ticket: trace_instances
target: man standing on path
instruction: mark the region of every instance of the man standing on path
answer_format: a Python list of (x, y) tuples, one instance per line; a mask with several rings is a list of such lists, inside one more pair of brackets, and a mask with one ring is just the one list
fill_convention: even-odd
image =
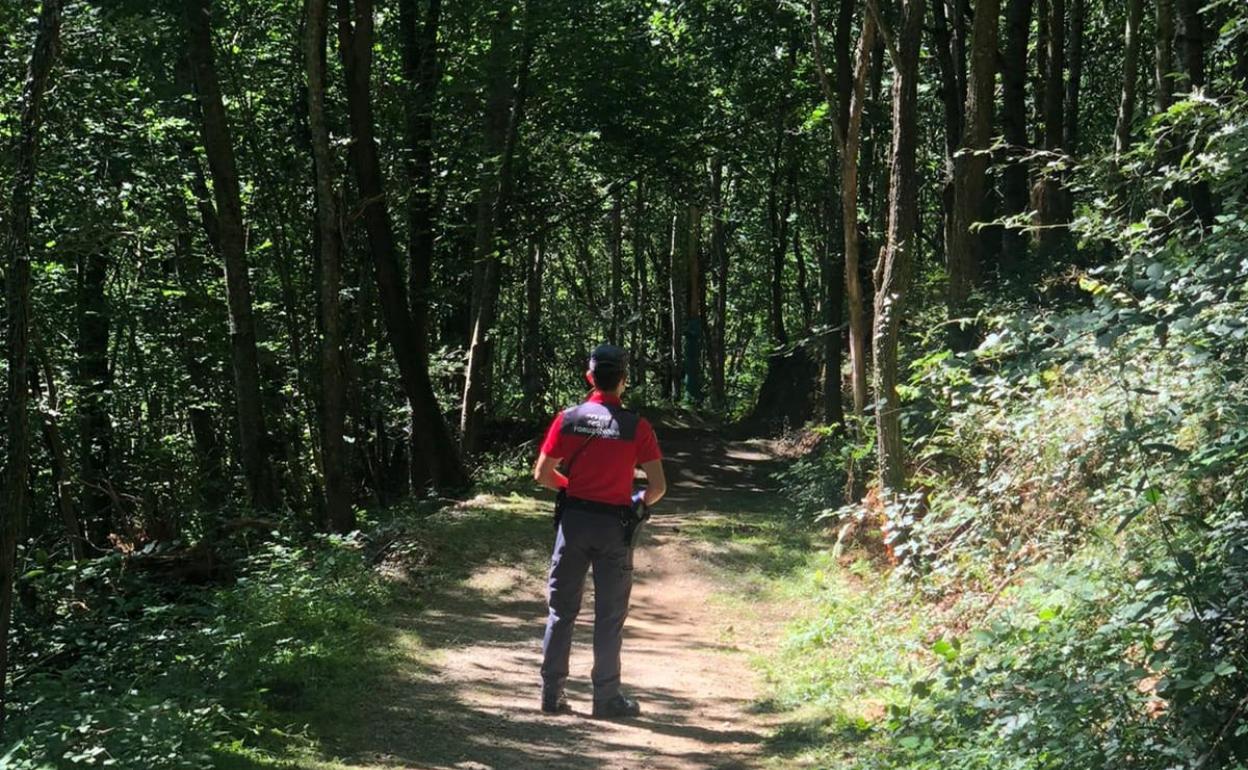
[[(627, 384), (628, 354), (615, 345), (603, 344), (592, 351), (586, 378), (594, 389), (586, 402), (557, 414), (549, 428), (534, 468), (534, 478), (542, 485), (561, 493), (556, 516), (557, 532), (549, 578), (549, 612), (543, 644), (541, 710), (552, 715), (571, 712), (563, 691), (568, 675), (574, 623), (579, 612), (586, 574), (592, 564), (595, 583), (594, 664), (591, 676), (594, 689), (593, 717), (610, 718), (638, 716), (640, 705), (620, 692), (620, 657), (623, 627), (627, 616), (632, 584), (632, 552), (628, 523), (660, 500), (667, 490), (657, 438), (649, 421), (622, 407), (621, 398)], [(639, 464), (646, 474), (647, 488), (633, 492), (634, 470)], [(556, 469), (562, 459), (565, 472)]]

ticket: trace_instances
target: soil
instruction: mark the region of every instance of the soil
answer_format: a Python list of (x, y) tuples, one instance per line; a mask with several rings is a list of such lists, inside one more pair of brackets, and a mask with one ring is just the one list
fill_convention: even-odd
[(545, 611), (545, 553), (534, 553), (528, 564), (482, 566), (469, 579), (431, 598), (423, 609), (397, 621), (411, 626), (420, 641), (398, 667), (400, 674), (374, 694), (365, 728), (347, 767), (397, 767), (433, 770), (528, 770), (532, 768), (648, 770), (737, 770), (762, 766), (762, 749), (776, 722), (758, 706), (765, 688), (750, 658), (776, 644), (787, 615), (776, 608), (745, 608), (724, 596), (729, 576), (714, 558), (715, 546), (686, 532), (696, 520), (766, 510), (778, 502), (766, 484), (766, 466), (774, 457), (764, 442), (728, 442), (707, 431), (661, 432), (671, 493), (658, 508), (636, 558), (636, 578), (623, 655), (625, 690), (642, 703), (641, 717), (612, 723), (589, 718), (593, 583), (589, 581), (573, 651), (569, 697), (575, 713), (552, 718), (538, 711), (540, 647)]

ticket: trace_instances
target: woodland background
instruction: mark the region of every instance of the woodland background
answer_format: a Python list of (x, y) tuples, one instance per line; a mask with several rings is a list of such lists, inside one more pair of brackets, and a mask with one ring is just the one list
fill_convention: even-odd
[[(943, 675), (921, 680), (880, 733), (893, 751), (859, 760), (920, 767), (1243, 767), (1248, 755), (1247, 522), (1244, 515), (1248, 131), (1248, 13), (1234, 0), (866, 0), (652, 2), (281, 0), (11, 1), (0, 7), (0, 188), (6, 311), (5, 488), (0, 566), (0, 673), (7, 672), (8, 762), (97, 763), (106, 755), (149, 768), (191, 760), (158, 737), (193, 734), (218, 745), (258, 713), (245, 677), (201, 713), (154, 690), (127, 706), (122, 682), (166, 627), (227, 628), (255, 660), (225, 662), (220, 649), (187, 640), (180, 654), (222, 671), (262, 667), (266, 640), (246, 637), (245, 613), (289, 612), (291, 595), (343, 610), (328, 645), (346, 649), (375, 589), (349, 544), (386, 509), (420, 510), (511, 473), (543, 420), (582, 395), (585, 355), (600, 340), (632, 350), (631, 401), (655, 412), (721, 419), (745, 435), (809, 430), (814, 448), (788, 471), (795, 522), (869, 540), (880, 527), (908, 594), (932, 599), (978, 588), (992, 603), (1026, 564), (1079, 565), (1086, 587), (1037, 626), (990, 625), (989, 660), (942, 647)], [(221, 591), (238, 617), (200, 616), (199, 591)], [(118, 745), (124, 720), (146, 726), (146, 747)], [(276, 532), (277, 542), (256, 553), (249, 533)], [(237, 578), (269, 574), (268, 593)]]

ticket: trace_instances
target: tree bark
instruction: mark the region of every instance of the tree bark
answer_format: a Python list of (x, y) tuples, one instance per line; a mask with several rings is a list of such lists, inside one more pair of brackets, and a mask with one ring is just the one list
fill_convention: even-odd
[(644, 387), (647, 364), (644, 341), (649, 339), (646, 334), (646, 320), (649, 315), (646, 311), (647, 283), (646, 257), (645, 253), (646, 241), (644, 223), (645, 205), (643, 184), (639, 179), (636, 184), (632, 221), (632, 244), (634, 267), (633, 271), (635, 284), (633, 297), (633, 385), (638, 388)]
[(1165, 113), (1173, 102), (1174, 83), (1172, 75), (1174, 68), (1173, 42), (1174, 36), (1174, 23), (1173, 0), (1157, 0), (1154, 51), (1154, 112)]
[(43, 115), (43, 104), (58, 46), (62, 8), (61, 0), (44, 0), (40, 12), (34, 45), (22, 90), (12, 183), (4, 251), (8, 256), (6, 288), (7, 304), (7, 420), (8, 442), (5, 470), (5, 501), (0, 520), (0, 732), (3, 727), (7, 702), (8, 647), (16, 569), (16, 548), (22, 533), (29, 504), (27, 483), (30, 475), (29, 373), (29, 354), (32, 215), (38, 148)]
[(1205, 45), (1205, 25), (1200, 11), (1206, 4), (1205, 0), (1177, 0), (1179, 54), (1181, 58), (1184, 90), (1190, 91), (1206, 86)]
[(80, 509), (87, 522), (87, 532), (92, 542), (104, 543), (113, 525), (110, 475), (109, 471), (112, 452), (112, 432), (108, 406), (112, 383), (108, 354), (111, 315), (105, 291), (109, 259), (97, 249), (93, 249), (79, 259), (76, 358), (76, 376), (79, 394), (78, 414), (79, 418)]
[(271, 467), (261, 394), (256, 334), (238, 175), (229, 124), (215, 68), (211, 24), (212, 0), (186, 0), (185, 9), (188, 32), (188, 52), (200, 109), (201, 135), (213, 182), (219, 245), (224, 263), (230, 323), (230, 337), (237, 406), (240, 455), (251, 505), (262, 511), (273, 511), (279, 506), (279, 497)]
[(417, 446), (421, 448), (426, 466), (425, 473), (439, 490), (451, 490), (464, 486), (468, 479), (437, 405), (425, 360), (421, 356), (423, 342), (417, 332), (404, 291), (374, 132), (374, 119), (371, 101), (371, 74), (374, 18), (372, 0), (356, 0), (352, 10), (351, 0), (338, 0), (338, 36), (347, 84), (347, 101), (352, 137), (351, 158), (372, 260), (374, 277), (387, 334), (409, 405)]
[(841, 154), (841, 207), (845, 260), (846, 289), (849, 323), (849, 343), (851, 363), (851, 383), (855, 416), (860, 417), (864, 414), (868, 397), (867, 366), (867, 324), (862, 287), (860, 253), (861, 249), (858, 217), (859, 153), (866, 82), (871, 66), (876, 30), (874, 22), (867, 18), (864, 23), (856, 54), (855, 72), (843, 150)]
[(542, 334), (541, 330), (542, 294), (545, 254), (545, 245), (541, 239), (535, 239), (529, 243), (530, 254), (525, 271), (525, 319), (524, 350), (522, 358), (522, 387), (526, 411), (531, 416), (537, 417), (541, 410), (542, 378)]
[(843, 426), (845, 421), (841, 374), (843, 359), (843, 335), (841, 329), (845, 291), (843, 266), (836, 264), (833, 256), (834, 222), (836, 218), (836, 201), (833, 192), (837, 164), (830, 156), (827, 169), (828, 179), (827, 193), (818, 202), (821, 208), (820, 267), (822, 275), (821, 319), (823, 330), (823, 366), (821, 374), (821, 387), (823, 395), (823, 419), (828, 424)]
[(334, 532), (346, 533), (356, 528), (348, 477), (345, 435), (346, 412), (345, 343), (341, 306), (343, 240), (335, 168), (325, 116), (326, 70), (326, 48), (328, 29), (328, 0), (308, 0), (304, 50), (307, 81), (308, 118), (314, 170), (320, 268), (321, 358), (321, 452), (326, 518), (329, 526)]
[(74, 501), (72, 474), (69, 457), (57, 418), (62, 410), (53, 371), (47, 351), (38, 334), (31, 332), (31, 342), (38, 360), (37, 365), (30, 366), (32, 397), (38, 401), (41, 420), (41, 429), (52, 466), (51, 475), (58, 509), (72, 558), (78, 561), (86, 556), (86, 544), (77, 507)]
[(701, 250), (702, 208), (696, 205), (688, 207), (688, 228), (685, 234), (685, 268), (687, 272), (685, 299), (686, 305), (684, 337), (684, 396), (695, 405), (701, 405), (704, 399), (703, 380), (701, 370), (703, 330), (703, 310), (705, 303), (705, 286), (702, 279)]
[(1081, 90), (1084, 47), (1084, 34), (1086, 14), (1086, 0), (1074, 0), (1071, 12), (1070, 29), (1069, 73), (1066, 83), (1065, 102), (1065, 111), (1064, 150), (1072, 155), (1078, 152), (1080, 106), (1079, 101)]
[(722, 409), (726, 406), (726, 329), (728, 312), (727, 305), (727, 286), (729, 263), (726, 228), (724, 218), (724, 163), (721, 157), (717, 156), (711, 160), (710, 168), (711, 180), (711, 214), (712, 218), (710, 244), (714, 290), (713, 316), (710, 325), (709, 344), (711, 379), (711, 400), (713, 408)]
[[(1065, 0), (1048, 0), (1046, 64), (1044, 91), (1044, 146), (1051, 156), (1063, 155), (1066, 124), (1064, 119), (1065, 23)], [(1066, 241), (1061, 230), (1068, 219), (1063, 182), (1053, 171), (1047, 171), (1039, 182), (1039, 198), (1037, 209), (1039, 224), (1039, 246), (1044, 255), (1050, 255)]]
[(1126, 152), (1131, 142), (1131, 131), (1136, 105), (1136, 91), (1139, 63), (1139, 39), (1143, 13), (1143, 0), (1127, 0), (1127, 16), (1124, 39), (1123, 72), (1121, 94), (1114, 135), (1114, 154), (1119, 157)]
[(965, 350), (971, 345), (974, 335), (968, 325), (952, 322), (964, 315), (971, 291), (977, 281), (981, 260), (980, 249), (981, 239), (973, 226), (982, 219), (987, 189), (986, 176), (992, 139), (999, 14), (999, 0), (977, 0), (971, 39), (971, 60), (965, 108), (966, 127), (960, 149), (955, 155), (953, 180), (954, 192), (953, 221), (946, 238), (949, 280), (947, 297), (951, 346), (956, 350)]
[(621, 336), (624, 304), (623, 299), (623, 223), (622, 210), (623, 206), (622, 193), (617, 189), (612, 196), (608, 227), (610, 262), (610, 297), (611, 319), (610, 339), (613, 344), (621, 345), (623, 341)]
[(669, 399), (675, 402), (680, 400), (682, 389), (681, 369), (683, 360), (683, 334), (686, 310), (685, 293), (687, 288), (686, 251), (685, 247), (688, 223), (686, 218), (687, 210), (673, 215), (672, 222), (667, 276), (668, 282), (669, 319), (667, 330), (670, 335), (669, 357), (666, 364)]
[[(1020, 215), (1028, 209), (1028, 171), (1026, 162), (1022, 158), (1028, 151), (1026, 95), (1028, 47), (1032, 12), (1032, 0), (1008, 0), (1006, 12), (1006, 39), (1002, 65), (1002, 111), (1001, 120), (1007, 154), (1001, 179), (1002, 214), (1007, 217)], [(1022, 230), (1016, 227), (1004, 227), (1002, 233), (1000, 265), (1003, 272), (1009, 272), (1026, 259), (1027, 243)]]
[(879, 467), (881, 491), (886, 500), (905, 492), (904, 458), (900, 422), (900, 408), (897, 386), (899, 377), (897, 354), (901, 317), (912, 268), (911, 261), (915, 245), (918, 214), (918, 181), (916, 171), (918, 65), (924, 0), (901, 0), (901, 17), (896, 39), (896, 55), (893, 60), (893, 120), (887, 236), (887, 242), (875, 271), (876, 286), (873, 344), (875, 359), (874, 371)]
[(484, 122), (484, 158), (478, 205), (474, 253), (473, 320), (462, 402), (460, 422), (463, 448), (469, 453), (476, 452), (488, 407), (493, 350), (492, 336), (498, 301), (501, 255), (497, 242), (511, 198), (514, 159), (520, 127), (523, 117), (533, 42), (532, 23), (525, 23), (520, 61), (514, 84), (508, 74), (512, 40), (510, 8), (503, 8), (495, 19), (486, 69), (488, 86)]

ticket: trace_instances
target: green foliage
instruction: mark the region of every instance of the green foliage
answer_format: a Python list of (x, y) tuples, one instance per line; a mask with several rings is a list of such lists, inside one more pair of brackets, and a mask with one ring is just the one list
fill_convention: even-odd
[(33, 610), (19, 615), (18, 635), (22, 657), (8, 728), (16, 740), (1, 753), (4, 766), (17, 770), (54, 767), (215, 768), (213, 749), (222, 743), (235, 747), (302, 740), (287, 732), (295, 714), (333, 702), (333, 694), (351, 690), (373, 659), (377, 632), (371, 618), (389, 595), (384, 585), (366, 568), (360, 540), (327, 536), (304, 544), (278, 539), (257, 546), (237, 562), (237, 580), (225, 587), (184, 587), (132, 571), (120, 555), (75, 565), (48, 564), (23, 576), (23, 594), (32, 597)]

